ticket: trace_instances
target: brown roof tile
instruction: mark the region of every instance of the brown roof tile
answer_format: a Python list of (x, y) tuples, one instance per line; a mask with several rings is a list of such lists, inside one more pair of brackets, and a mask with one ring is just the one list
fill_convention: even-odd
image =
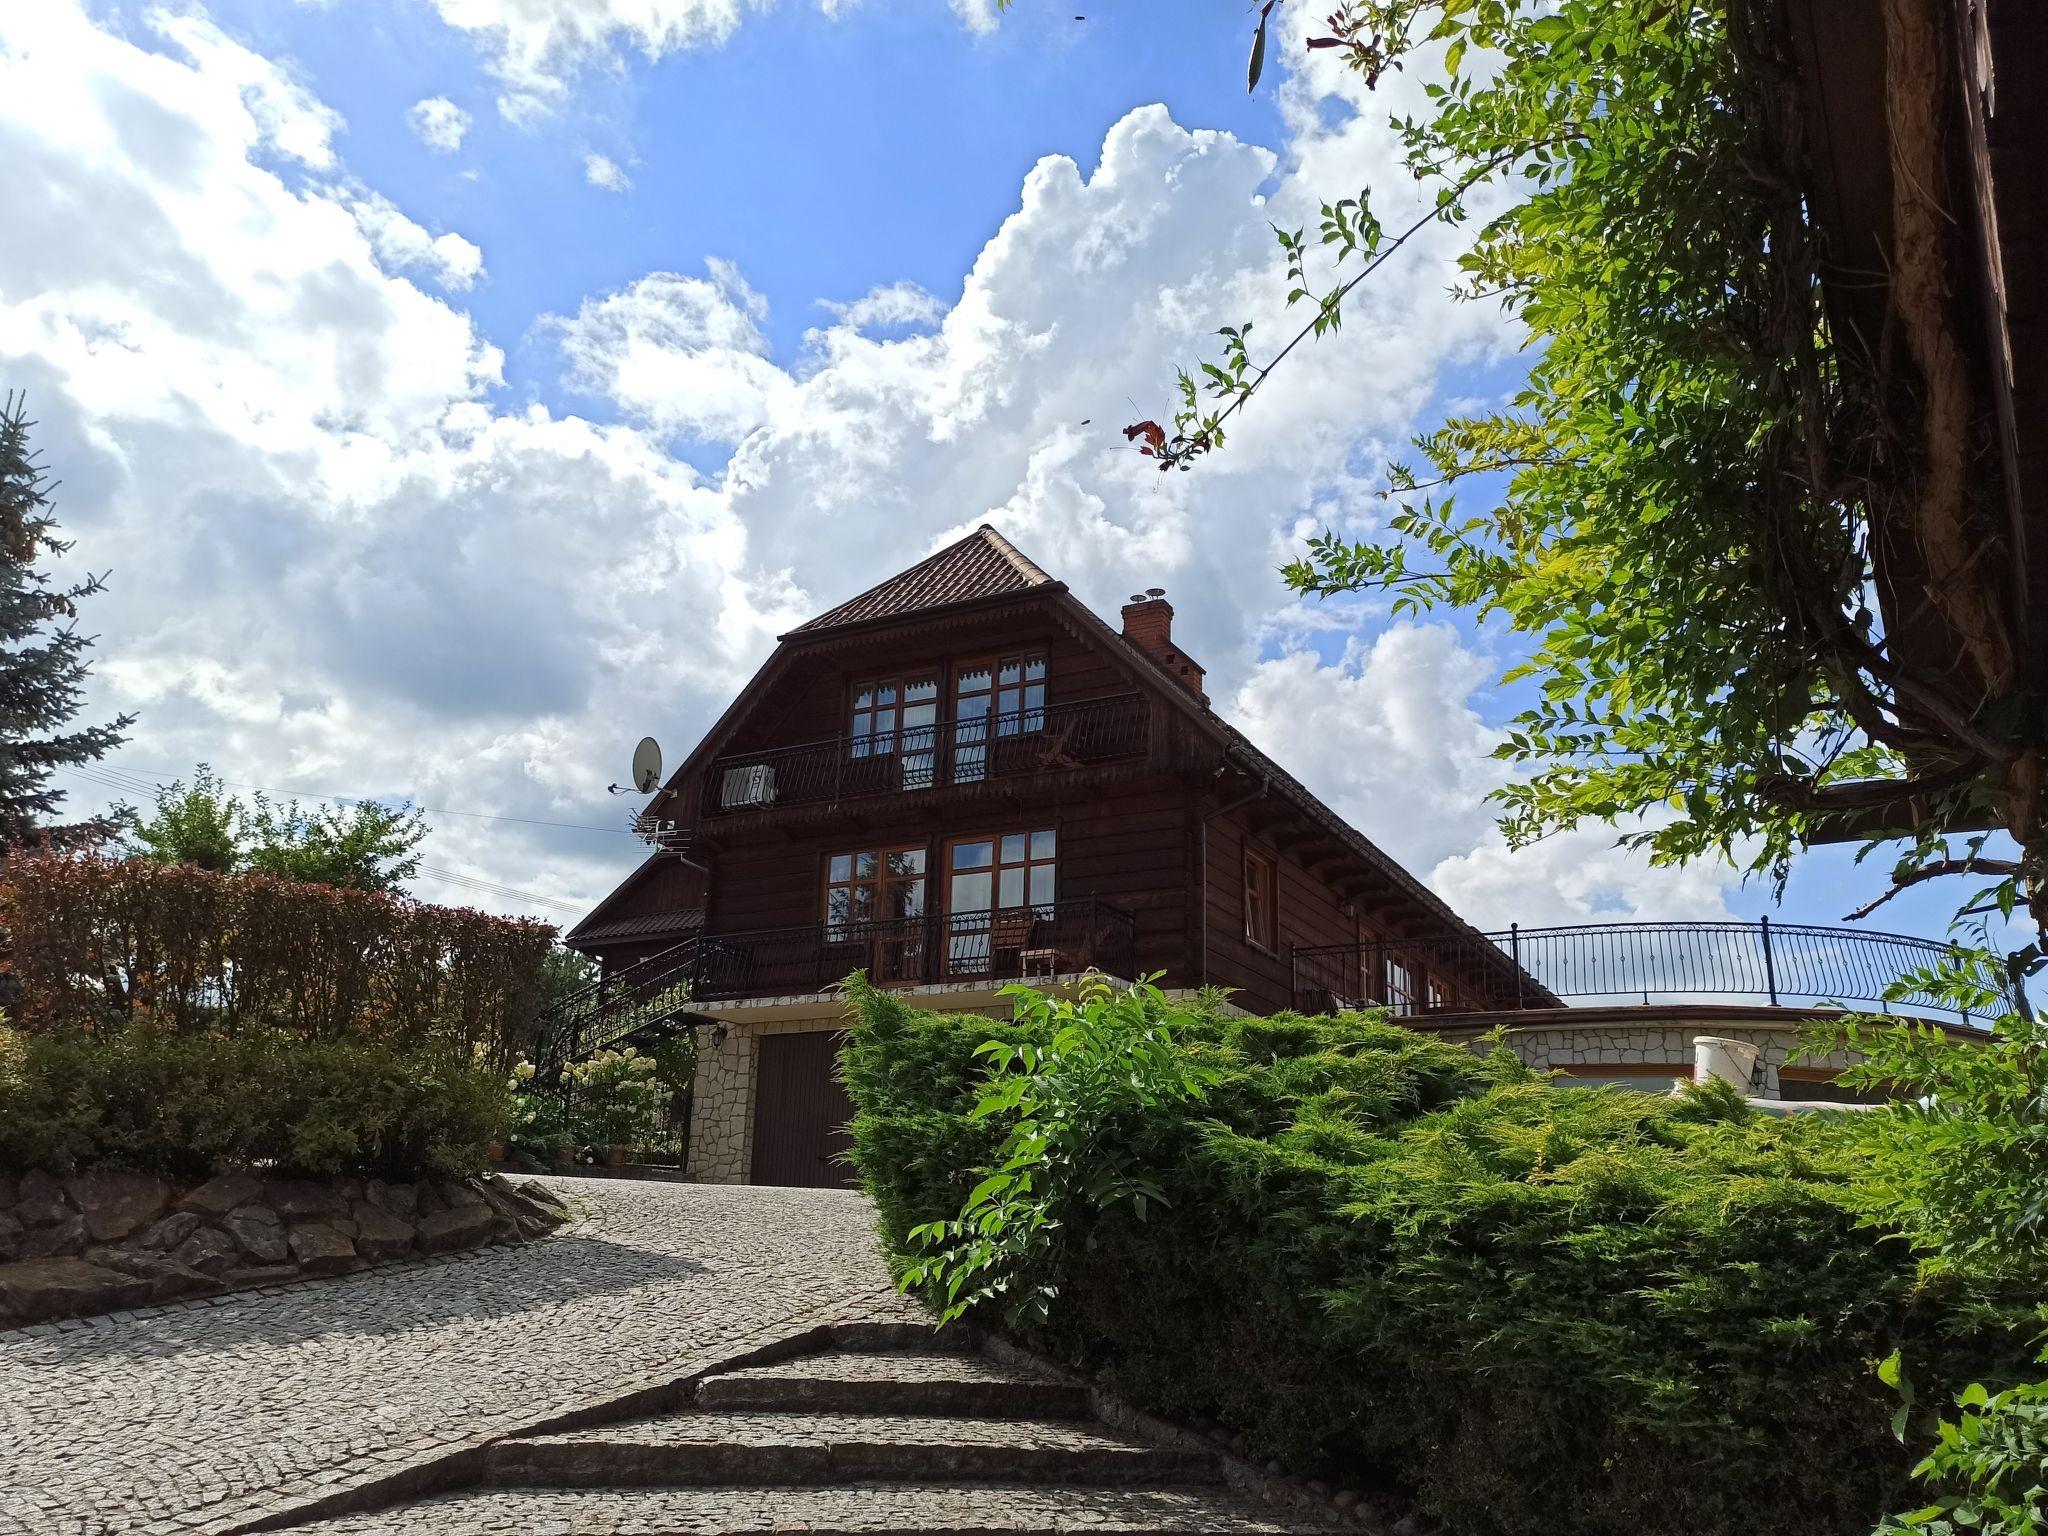
[(790, 631), (794, 636), (1022, 592), (1054, 584), (1048, 575), (993, 528), (984, 524), (962, 539), (913, 566)]
[(700, 908), (638, 915), (575, 928), (566, 939), (576, 943), (617, 941), (632, 938), (658, 937), (695, 931), (703, 925), (703, 913)]

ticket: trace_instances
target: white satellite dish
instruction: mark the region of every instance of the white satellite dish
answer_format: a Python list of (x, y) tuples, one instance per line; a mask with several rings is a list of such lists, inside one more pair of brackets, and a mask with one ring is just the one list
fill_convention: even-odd
[(652, 792), (660, 782), (662, 762), (660, 748), (653, 737), (645, 737), (640, 741), (633, 755), (632, 778), (636, 789), (643, 794)]

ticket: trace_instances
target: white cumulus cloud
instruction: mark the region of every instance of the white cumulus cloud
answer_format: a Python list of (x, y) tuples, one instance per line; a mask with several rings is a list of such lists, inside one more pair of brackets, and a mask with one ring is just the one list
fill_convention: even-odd
[(588, 183), (608, 191), (622, 193), (630, 190), (632, 185), (631, 179), (621, 167), (603, 154), (592, 152), (587, 155), (585, 161), (585, 178)]
[[(1425, 239), (1359, 293), (1345, 329), (1276, 372), (1221, 454), (1190, 475), (1162, 475), (1123, 441), (1130, 399), (1162, 412), (1174, 366), (1208, 354), (1218, 324), (1253, 319), (1262, 338), (1291, 331), (1270, 223), (1309, 223), (1331, 190), (1401, 185), (1386, 134), (1292, 106), (1286, 157), (1141, 107), (1110, 128), (1091, 174), (1063, 155), (1041, 160), (947, 304), (903, 283), (837, 309), (793, 359), (771, 355), (767, 299), (729, 262), (644, 274), (544, 322), (571, 387), (609, 400), (622, 424), (604, 425), (505, 399), (500, 351), (449, 295), (482, 271), (474, 245), (427, 228), (341, 169), (337, 118), (292, 77), (188, 12), (166, 23), (176, 54), (151, 53), (54, 0), (0, 10), (0, 153), (10, 167), (9, 214), (39, 238), (0, 243), (0, 375), (29, 391), (80, 568), (114, 567), (114, 592), (96, 601), (96, 704), (142, 716), (123, 760), (141, 772), (211, 761), (229, 776), (298, 791), (413, 792), (427, 805), (503, 811), (535, 821), (617, 824), (604, 790), (643, 731), (686, 751), (788, 627), (990, 518), (1106, 614), (1137, 587), (1165, 584), (1220, 705), (1364, 829), (1486, 919), (1513, 894), (1518, 913), (1667, 907), (1713, 894), (1603, 854), (1501, 862), (1482, 795), (1499, 774), (1481, 712), (1491, 672), (1476, 651), (1442, 626), (1389, 627), (1328, 661), (1305, 648), (1318, 632), (1273, 573), (1310, 527), (1366, 528), (1383, 512), (1374, 478), (1455, 364), (1509, 344), (1494, 313), (1446, 300), (1450, 247)], [(738, 25), (740, 6), (438, 0), (444, 15), (486, 37), (502, 80), (556, 81), (617, 45), (655, 53)], [(596, 897), (637, 858), (629, 838), (446, 817), (427, 862), (576, 902)], [(702, 475), (670, 449), (679, 438), (732, 446), (723, 470)], [(1406, 77), (1382, 85), (1381, 113), (1419, 88)]]
[(407, 113), (407, 123), (412, 132), (433, 152), (446, 154), (458, 151), (473, 122), (467, 111), (445, 97), (432, 97), (417, 102)]

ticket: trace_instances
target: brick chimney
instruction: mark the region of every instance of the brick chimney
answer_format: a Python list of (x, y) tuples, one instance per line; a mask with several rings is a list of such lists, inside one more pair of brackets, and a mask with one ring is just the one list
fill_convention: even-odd
[(1154, 587), (1141, 594), (1135, 594), (1121, 610), (1122, 632), (1125, 638), (1154, 659), (1161, 667), (1206, 704), (1207, 698), (1203, 685), (1205, 670), (1172, 643), (1171, 631), (1174, 609), (1165, 598), (1163, 589)]

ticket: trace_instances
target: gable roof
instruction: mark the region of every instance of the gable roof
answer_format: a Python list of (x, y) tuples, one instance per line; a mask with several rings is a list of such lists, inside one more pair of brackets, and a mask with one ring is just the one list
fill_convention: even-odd
[(1059, 585), (990, 525), (982, 524), (964, 538), (788, 632), (793, 636), (908, 615)]
[[(1101, 617), (989, 525), (982, 524), (968, 536), (780, 637), (785, 642), (810, 640), (829, 630), (908, 616), (1036, 591), (1068, 613), (1112, 654), (1126, 658), (1134, 678), (1210, 737), (1241, 772), (1264, 781), (1270, 791), (1293, 803), (1401, 893), (1459, 933), (1477, 932), (1432, 890), (1291, 775), (1150, 654)], [(653, 805), (657, 808), (700, 762), (707, 760), (773, 673), (793, 653), (786, 643), (771, 656), (667, 781)], [(592, 923), (612, 901), (610, 896), (584, 923)]]

